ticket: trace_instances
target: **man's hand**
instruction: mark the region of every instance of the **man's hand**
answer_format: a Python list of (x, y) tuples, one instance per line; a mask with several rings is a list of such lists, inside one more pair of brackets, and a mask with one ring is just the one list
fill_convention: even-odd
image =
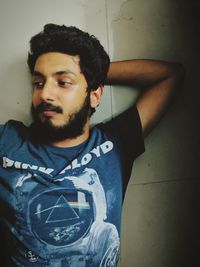
[(107, 79), (107, 83), (112, 84), (118, 84), (131, 85), (138, 88), (142, 89), (141, 93), (136, 103), (137, 108), (140, 116), (143, 131), (143, 135), (146, 136), (161, 117), (167, 108), (175, 92), (179, 89), (184, 76), (184, 69), (180, 64), (176, 63), (170, 63), (161, 61), (151, 60), (128, 60), (124, 61), (112, 62), (110, 66)]

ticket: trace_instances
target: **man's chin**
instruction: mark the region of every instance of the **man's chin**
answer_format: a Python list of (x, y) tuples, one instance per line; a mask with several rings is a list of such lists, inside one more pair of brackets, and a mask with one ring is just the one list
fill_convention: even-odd
[(80, 127), (80, 125), (76, 126), (67, 123), (63, 124), (59, 123), (56, 124), (49, 120), (42, 121), (40, 121), (34, 122), (31, 126), (31, 130), (30, 132), (33, 140), (34, 140), (38, 143), (49, 143), (66, 140), (67, 139), (72, 139), (76, 138), (82, 134), (83, 132), (83, 128), (85, 127)]
[(54, 130), (58, 130), (60, 129), (67, 128), (69, 124), (68, 120), (67, 122), (61, 122), (60, 120), (60, 122), (52, 120), (51, 118), (50, 120), (49, 120), (42, 122), (40, 122), (42, 123), (40, 124), (47, 125)]
[(65, 123), (61, 122), (57, 122), (56, 120), (56, 122), (51, 118), (45, 118), (45, 119), (37, 121), (38, 122), (34, 122), (34, 123), (40, 132), (41, 129), (46, 134), (48, 135), (49, 132), (53, 132), (66, 131), (68, 127), (68, 122)]

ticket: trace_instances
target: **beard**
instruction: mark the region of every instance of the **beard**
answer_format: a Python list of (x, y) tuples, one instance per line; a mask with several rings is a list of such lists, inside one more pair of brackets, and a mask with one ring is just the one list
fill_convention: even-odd
[(30, 127), (30, 139), (35, 143), (50, 143), (60, 141), (67, 139), (71, 139), (75, 138), (79, 136), (83, 133), (83, 130), (88, 118), (91, 114), (90, 99), (90, 94), (88, 93), (85, 99), (83, 104), (80, 109), (69, 115), (69, 118), (65, 124), (61, 126), (55, 126), (52, 122), (50, 118), (46, 118), (42, 121), (40, 117), (41, 112), (47, 110), (51, 110), (58, 113), (62, 114), (63, 112), (62, 108), (58, 106), (55, 106), (49, 103), (43, 102), (36, 107), (34, 107), (32, 103), (31, 110), (33, 121)]

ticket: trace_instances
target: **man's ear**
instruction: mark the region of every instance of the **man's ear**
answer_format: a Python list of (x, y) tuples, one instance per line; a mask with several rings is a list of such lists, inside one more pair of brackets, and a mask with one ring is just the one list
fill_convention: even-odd
[(103, 91), (103, 85), (99, 85), (99, 87), (97, 89), (90, 92), (90, 104), (92, 108), (95, 108), (99, 105)]

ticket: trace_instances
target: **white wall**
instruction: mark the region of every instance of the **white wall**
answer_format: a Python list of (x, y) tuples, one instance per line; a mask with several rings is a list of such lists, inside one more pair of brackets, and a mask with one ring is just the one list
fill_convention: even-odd
[[(33, 0), (0, 0), (0, 87), (1, 93), (0, 104), (1, 108), (0, 119), (2, 123), (11, 118), (21, 120), (27, 124), (31, 121), (29, 113), (31, 97), (31, 89), (26, 62), (29, 38), (41, 30), (43, 25), (50, 22), (59, 24), (74, 25), (97, 36), (110, 54), (112, 60), (135, 58), (153, 58), (184, 62), (187, 73), (184, 89), (167, 114), (158, 126), (146, 140), (146, 153), (136, 161), (134, 171), (129, 186), (124, 207), (122, 239), (121, 267), (151, 267), (198, 266), (198, 260), (196, 252), (198, 248), (198, 240), (195, 236), (198, 230), (198, 211), (199, 179), (198, 175), (199, 151), (199, 120), (198, 116), (199, 88), (198, 90), (200, 33), (199, 23), (200, 5), (198, 0), (187, 1), (183, 0), (101, 0)], [(136, 97), (136, 91), (130, 88), (115, 87), (115, 88), (106, 87), (102, 103), (93, 121), (98, 121), (106, 119), (128, 107)], [(191, 261), (195, 261), (195, 265), (191, 265)]]

